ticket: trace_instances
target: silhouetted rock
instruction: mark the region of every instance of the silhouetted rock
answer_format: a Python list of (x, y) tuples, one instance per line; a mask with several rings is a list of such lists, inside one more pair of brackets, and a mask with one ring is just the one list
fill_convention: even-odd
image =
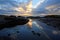
[(39, 16), (29, 16), (26, 18), (35, 19), (39, 19), (41, 17)]
[(24, 17), (23, 18), (14, 16), (5, 16), (1, 18), (0, 19), (0, 20), (4, 20), (2, 21), (0, 21), (0, 29), (6, 28), (15, 27), (17, 25), (23, 25), (27, 23), (28, 23), (29, 19), (28, 19)]
[(60, 15), (48, 15), (43, 18), (60, 18)]
[(52, 26), (59, 29), (60, 31), (60, 15), (48, 15), (44, 17), (39, 20), (47, 24), (48, 25)]

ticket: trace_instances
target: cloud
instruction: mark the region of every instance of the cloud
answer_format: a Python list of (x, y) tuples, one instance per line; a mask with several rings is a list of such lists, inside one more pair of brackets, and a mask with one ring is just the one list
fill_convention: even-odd
[(45, 9), (50, 10), (52, 11), (58, 9), (56, 8), (60, 8), (60, 3), (58, 4), (56, 4), (45, 7)]
[[(21, 7), (25, 10), (26, 10), (26, 6), (25, 8), (26, 4), (22, 2), (20, 2), (17, 0), (0, 0), (0, 14), (21, 14), (23, 12), (20, 12), (20, 7)], [(29, 2), (30, 2), (30, 1), (29, 0)]]
[(56, 4), (45, 7), (45, 10), (48, 10), (48, 13), (51, 14), (57, 14), (55, 15), (59, 14), (60, 16), (60, 3), (58, 4)]
[(43, 3), (43, 4), (38, 6), (38, 8), (34, 9), (33, 8), (34, 12), (33, 13), (38, 15), (41, 14), (51, 14), (60, 15), (60, 0), (49, 0)]
[[(34, 15), (34, 14), (37, 14), (38, 15), (38, 14), (60, 14), (60, 0), (48, 0), (48, 1), (46, 0), (47, 2), (44, 1), (44, 0), (40, 1), (39, 3), (37, 3), (37, 5), (35, 7), (37, 7), (36, 9), (33, 9), (32, 14)], [(10, 14), (20, 14), (22, 12), (18, 11), (19, 9), (17, 9), (21, 6), (25, 9), (24, 7), (25, 7), (25, 5), (23, 5), (22, 3), (18, 2), (18, 0), (0, 0), (0, 14), (9, 14), (10, 15)], [(37, 6), (38, 6), (38, 7)]]
[(0, 14), (14, 14), (18, 12), (19, 13), (16, 9), (15, 11), (15, 8), (18, 8), (20, 4), (16, 1), (14, 0), (0, 0)]
[(46, 0), (41, 0), (32, 8), (36, 8), (40, 5), (42, 5), (42, 3)]

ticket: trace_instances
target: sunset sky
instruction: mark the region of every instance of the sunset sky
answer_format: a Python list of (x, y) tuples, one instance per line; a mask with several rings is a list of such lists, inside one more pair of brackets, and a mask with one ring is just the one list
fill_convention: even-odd
[[(57, 14), (55, 15), (59, 14), (60, 16), (60, 0), (31, 0), (32, 2), (32, 13), (30, 14), (35, 15), (48, 14)], [(0, 14), (10, 14), (8, 15), (12, 14), (10, 15), (14, 14), (12, 15), (17, 14), (21, 14), (21, 12), (16, 10), (18, 8), (22, 5), (23, 5), (27, 6), (24, 4), (30, 2), (30, 0), (0, 0)]]

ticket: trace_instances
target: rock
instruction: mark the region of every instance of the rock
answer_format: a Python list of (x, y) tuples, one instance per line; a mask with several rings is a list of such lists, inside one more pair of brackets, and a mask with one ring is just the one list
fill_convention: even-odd
[(36, 33), (33, 31), (32, 32), (35, 36)]
[(40, 36), (40, 33), (37, 33), (38, 36)]

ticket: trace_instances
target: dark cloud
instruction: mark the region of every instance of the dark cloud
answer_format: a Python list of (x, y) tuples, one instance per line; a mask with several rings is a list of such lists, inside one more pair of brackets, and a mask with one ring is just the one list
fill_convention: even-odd
[(14, 9), (14, 8), (18, 8), (19, 4), (17, 1), (13, 0), (0, 0), (0, 14), (13, 14), (19, 12)]
[(18, 5), (17, 1), (11, 0), (0, 0), (0, 4), (3, 5), (9, 5), (7, 4), (14, 6), (18, 6)]
[[(41, 5), (40, 5), (35, 9), (33, 9), (32, 13), (35, 14), (60, 14), (59, 12), (60, 10), (60, 0), (47, 0)], [(0, 14), (17, 14), (21, 13), (14, 9), (17, 8), (22, 5), (19, 5), (22, 3), (18, 2), (18, 0), (17, 1), (13, 0), (0, 0)], [(49, 9), (45, 9), (52, 6), (56, 6), (57, 7), (53, 7)]]
[(59, 14), (60, 16), (60, 0), (46, 0), (46, 3), (45, 1), (42, 5), (38, 6), (35, 10), (34, 8), (34, 11), (33, 13), (42, 14)]

